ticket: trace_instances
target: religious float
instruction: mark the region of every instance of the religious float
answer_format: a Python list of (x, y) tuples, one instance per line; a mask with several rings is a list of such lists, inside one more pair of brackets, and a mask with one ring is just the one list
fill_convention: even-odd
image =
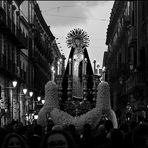
[(94, 74), (92, 68), (88, 54), (87, 49), (89, 42), (89, 37), (86, 32), (79, 28), (73, 30), (68, 33), (67, 38), (67, 44), (69, 48), (71, 48), (66, 69), (64, 75), (58, 75), (56, 79), (56, 83), (52, 81), (48, 82), (45, 87), (45, 103), (43, 107), (39, 112), (38, 117), (38, 124), (43, 125), (41, 126), (46, 126), (48, 118), (50, 117), (56, 125), (65, 125), (74, 124), (77, 129), (83, 129), (84, 124), (88, 123), (92, 125), (92, 127), (96, 127), (100, 120), (102, 116), (105, 116), (113, 121), (114, 127), (117, 127), (117, 122), (116, 117), (114, 112), (111, 108), (110, 101), (110, 90), (109, 86), (107, 82), (100, 82), (100, 76)]

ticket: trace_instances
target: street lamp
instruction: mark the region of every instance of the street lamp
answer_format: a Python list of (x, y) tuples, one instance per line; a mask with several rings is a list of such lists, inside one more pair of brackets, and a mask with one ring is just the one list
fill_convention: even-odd
[(132, 71), (134, 67), (132, 63), (130, 63), (129, 67), (130, 65), (130, 70)]
[(41, 96), (39, 96), (37, 97), (38, 103), (41, 99)]
[(13, 88), (15, 88), (17, 85), (17, 81), (12, 81)]
[(11, 103), (11, 108), (12, 116), (11, 114), (12, 118), (13, 121), (13, 94), (12, 90), (17, 86), (17, 81), (15, 80), (13, 81), (12, 82), (12, 87), (5, 87), (7, 90), (7, 88), (10, 89), (10, 93)]
[(23, 91), (24, 95), (28, 94), (27, 93), (27, 88), (24, 88)]
[[(29, 93), (27, 94), (29, 94), (27, 98), (27, 108), (28, 120), (28, 124), (31, 120), (31, 116), (32, 116), (30, 113), (30, 109), (32, 109), (32, 105), (31, 98), (33, 95), (33, 91), (29, 91)], [(30, 106), (31, 104), (31, 108)]]
[(30, 97), (34, 96), (33, 95), (33, 91), (30, 91), (29, 94)]
[(7, 89), (12, 89), (16, 87), (17, 85), (17, 81), (12, 81), (12, 86), (8, 87), (4, 87)]
[(45, 100), (40, 101), (42, 102), (43, 105), (45, 102)]
[(38, 115), (36, 113), (34, 116), (35, 121), (36, 120), (38, 119)]

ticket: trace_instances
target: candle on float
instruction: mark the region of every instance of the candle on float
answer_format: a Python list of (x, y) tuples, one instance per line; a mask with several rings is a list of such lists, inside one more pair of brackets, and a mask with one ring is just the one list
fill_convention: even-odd
[(87, 62), (87, 58), (85, 58), (84, 61), (85, 62), (84, 69), (84, 74), (86, 75)]
[(83, 66), (82, 64), (83, 68), (82, 71), (84, 75), (85, 73), (85, 59), (83, 55)]
[(94, 62), (94, 74), (96, 74), (96, 60), (94, 60), (93, 64)]
[(55, 78), (55, 70), (53, 70), (52, 79), (54, 82)]
[(54, 82), (54, 72), (55, 74), (54, 66), (51, 67), (52, 75), (52, 79)]
[(58, 60), (57, 64), (58, 63), (57, 71), (57, 75), (60, 75), (60, 62)]
[(69, 75), (71, 75), (71, 70), (72, 66), (71, 61), (71, 57), (69, 60)]
[(61, 76), (62, 72), (62, 59), (60, 59), (59, 62), (59, 73)]

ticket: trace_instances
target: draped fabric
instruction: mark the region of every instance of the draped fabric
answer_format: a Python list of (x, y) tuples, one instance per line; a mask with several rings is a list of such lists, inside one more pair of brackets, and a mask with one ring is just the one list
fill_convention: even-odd
[[(92, 76), (93, 76), (93, 72), (92, 68), (88, 54), (87, 49), (85, 47), (81, 47), (83, 48), (83, 54), (81, 51), (79, 54), (75, 54), (75, 48), (72, 47), (70, 53), (68, 60), (69, 62), (69, 59), (73, 59), (76, 58), (76, 60), (73, 60), (72, 73), (72, 78), (73, 88), (72, 93), (73, 91), (73, 97), (83, 97), (83, 87), (82, 83), (83, 69), (83, 59), (87, 58), (87, 63), (86, 72), (88, 83), (87, 82), (87, 87), (88, 89), (92, 89), (93, 85)], [(68, 89), (67, 91), (68, 85), (69, 68), (69, 64), (68, 62), (66, 68), (65, 73), (63, 79), (62, 85), (63, 91), (63, 95), (62, 97), (63, 101), (67, 99), (68, 96), (67, 95)], [(88, 94), (89, 96), (89, 91)]]
[(76, 52), (74, 52), (73, 59), (73, 79), (72, 86), (73, 90), (72, 88), (72, 93), (74, 97), (81, 97), (82, 99), (83, 95), (83, 89), (82, 78), (83, 66), (79, 66), (82, 65), (83, 59), (84, 58), (83, 51), (82, 51), (78, 53)]

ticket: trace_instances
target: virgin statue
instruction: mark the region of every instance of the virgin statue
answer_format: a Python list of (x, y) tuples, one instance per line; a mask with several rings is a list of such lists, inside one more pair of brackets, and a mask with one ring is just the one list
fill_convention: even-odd
[(83, 65), (83, 58), (84, 60), (83, 48), (82, 48), (80, 40), (77, 37), (75, 40), (75, 45), (74, 45), (75, 47), (73, 57), (73, 81), (72, 85), (73, 84), (72, 86), (73, 90), (72, 88), (72, 93), (74, 97), (83, 97), (83, 86), (82, 81)]
[(88, 89), (92, 88), (92, 84), (93, 85), (91, 80), (92, 78), (93, 72), (88, 54), (86, 47), (88, 46), (88, 44), (89, 40), (87, 35), (83, 30), (78, 28), (79, 29), (75, 29), (70, 32), (67, 37), (67, 44), (71, 49), (66, 69), (64, 76), (62, 86), (63, 84), (63, 95), (64, 95), (63, 99), (65, 99), (67, 94), (68, 86), (68, 77), (72, 76), (72, 97), (74, 98), (78, 98), (83, 99), (83, 97), (84, 91), (83, 93), (84, 85), (83, 80), (84, 76), (88, 78), (86, 79), (90, 82), (86, 84)]

